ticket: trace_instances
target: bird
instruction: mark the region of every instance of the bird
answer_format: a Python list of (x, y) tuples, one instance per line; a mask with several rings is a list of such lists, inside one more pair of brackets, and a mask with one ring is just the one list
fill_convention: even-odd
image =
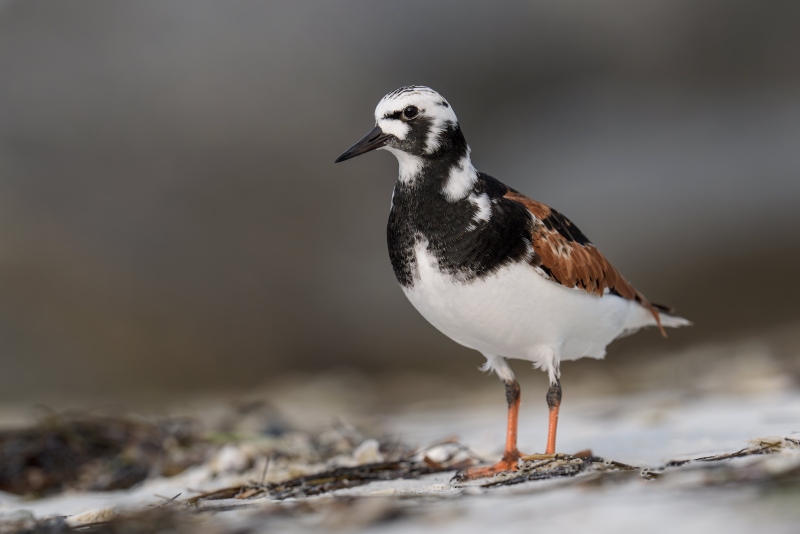
[(336, 159), (336, 164), (374, 150), (387, 150), (399, 161), (399, 172), (393, 191), (387, 230), (387, 242), (393, 271), (406, 297), (426, 320), (455, 342), (482, 353), (486, 360), (480, 369), (497, 375), (504, 384), (508, 406), (506, 440), (502, 458), (494, 465), (471, 467), (460, 473), (461, 480), (479, 479), (518, 469), (521, 455), (516, 444), (521, 389), (507, 359), (527, 360), (548, 374), (549, 386), (545, 396), (549, 412), (545, 458), (556, 454), (556, 434), (561, 401), (560, 362), (586, 357), (602, 359), (610, 342), (648, 326), (656, 326), (665, 337), (665, 328), (691, 325), (668, 307), (652, 303), (623, 277), (576, 225), (555, 209), (526, 196), (473, 166), (469, 147), (453, 109), (446, 99), (428, 86), (405, 86), (385, 94), (374, 110), (375, 128)]

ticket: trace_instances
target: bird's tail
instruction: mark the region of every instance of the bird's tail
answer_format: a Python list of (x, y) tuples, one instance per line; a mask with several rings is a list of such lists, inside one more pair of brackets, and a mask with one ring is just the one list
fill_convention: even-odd
[(692, 322), (682, 317), (675, 315), (675, 309), (659, 304), (651, 303), (652, 306), (658, 311), (659, 325), (663, 327), (667, 327), (674, 328), (686, 326), (693, 326)]
[(692, 322), (682, 317), (674, 315), (659, 313), (661, 325), (665, 327), (675, 328), (680, 327), (687, 326), (691, 326), (694, 324)]

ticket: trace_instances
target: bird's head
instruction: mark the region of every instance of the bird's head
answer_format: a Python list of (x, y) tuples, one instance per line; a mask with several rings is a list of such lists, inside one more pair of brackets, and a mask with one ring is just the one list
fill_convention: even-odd
[(448, 155), (456, 158), (463, 157), (467, 150), (467, 146), (452, 108), (442, 96), (432, 89), (422, 86), (408, 86), (392, 91), (382, 98), (375, 110), (375, 128), (362, 139), (336, 159), (337, 163), (377, 149), (385, 149), (393, 153), (399, 160), (402, 168), (404, 164), (419, 166), (426, 159), (442, 157)]

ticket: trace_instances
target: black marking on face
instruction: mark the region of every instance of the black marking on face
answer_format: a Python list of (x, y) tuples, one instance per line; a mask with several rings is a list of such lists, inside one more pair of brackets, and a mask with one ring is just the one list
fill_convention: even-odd
[(449, 108), (449, 104), (446, 101), (442, 101), (437, 104), (445, 108)]
[(591, 244), (591, 241), (568, 219), (559, 212), (551, 208), (552, 213), (541, 221), (548, 230), (556, 231), (569, 242), (575, 242), (581, 245)]
[(421, 110), (415, 106), (408, 106), (402, 110), (392, 112), (388, 112), (384, 115), (383, 119), (401, 120), (405, 122), (413, 120), (418, 114)]
[(392, 140), (390, 144), (412, 155), (423, 156), (426, 154), (426, 145), (429, 133), (433, 124), (432, 119), (426, 116), (420, 116), (413, 122), (407, 123), (409, 130), (404, 140)]
[(466, 155), (467, 145), (459, 126), (450, 122), (441, 132), (437, 132), (438, 147), (431, 155), (427, 151), (427, 142), (433, 126), (433, 119), (420, 113), (412, 120), (404, 121), (409, 130), (404, 139), (393, 137), (388, 141), (387, 145), (405, 152), (411, 155), (422, 157), (426, 159), (430, 165), (434, 165), (434, 160), (441, 160), (436, 166), (444, 172), (446, 176), (449, 171), (449, 161), (453, 160), (457, 161)]

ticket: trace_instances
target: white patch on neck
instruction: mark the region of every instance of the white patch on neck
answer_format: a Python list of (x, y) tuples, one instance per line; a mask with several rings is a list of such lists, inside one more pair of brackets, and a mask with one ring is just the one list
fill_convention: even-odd
[(483, 193), (479, 195), (472, 194), (468, 195), (468, 200), (476, 206), (477, 211), (473, 218), (474, 222), (468, 226), (468, 230), (473, 230), (477, 228), (477, 223), (482, 222), (480, 221), (487, 222), (491, 219), (491, 202), (487, 194)]
[(390, 152), (397, 158), (399, 165), (399, 179), (402, 183), (409, 184), (413, 183), (416, 178), (420, 175), (423, 165), (423, 161), (421, 157), (415, 156), (394, 148), (386, 146), (380, 148)]
[(442, 120), (438, 117), (434, 117), (434, 120), (429, 128), (426, 139), (426, 146), (425, 150), (427, 154), (432, 154), (441, 146), (441, 135), (446, 129), (454, 124), (452, 121), (446, 120)]
[(468, 147), (466, 156), (459, 160), (458, 164), (450, 169), (450, 173), (444, 186), (442, 192), (447, 200), (451, 202), (455, 202), (464, 198), (469, 194), (477, 180), (477, 171), (473, 166), (470, 159), (470, 151)]

